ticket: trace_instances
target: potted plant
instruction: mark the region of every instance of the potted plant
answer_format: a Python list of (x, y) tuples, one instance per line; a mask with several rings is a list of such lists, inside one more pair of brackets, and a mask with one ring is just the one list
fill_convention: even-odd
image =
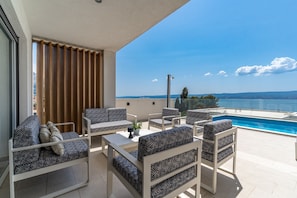
[(141, 129), (142, 123), (138, 122), (134, 121), (136, 122), (133, 122), (132, 129), (133, 127), (134, 135), (139, 135), (139, 130)]

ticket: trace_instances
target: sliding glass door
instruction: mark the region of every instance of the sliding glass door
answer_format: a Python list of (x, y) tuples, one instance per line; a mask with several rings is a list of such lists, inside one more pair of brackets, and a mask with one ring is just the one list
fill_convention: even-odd
[(2, 17), (5, 17), (1, 8), (0, 11), (0, 59), (0, 187), (8, 172), (8, 140), (12, 135), (12, 131), (15, 126), (16, 108), (16, 80), (16, 42), (12, 35), (7, 26), (7, 21)]

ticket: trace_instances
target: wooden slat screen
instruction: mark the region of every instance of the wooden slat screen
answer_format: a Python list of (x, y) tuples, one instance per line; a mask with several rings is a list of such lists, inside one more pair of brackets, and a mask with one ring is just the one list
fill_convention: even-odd
[[(33, 40), (37, 45), (37, 61), (36, 65), (37, 71), (36, 86), (37, 114), (44, 125), (47, 121), (51, 121), (57, 123), (72, 121), (76, 123), (76, 129), (80, 134), (82, 123), (82, 113), (85, 108), (100, 108), (103, 104), (103, 68), (102, 51), (98, 51), (76, 47), (59, 43), (40, 40)], [(60, 130), (70, 130), (70, 128), (65, 127)]]

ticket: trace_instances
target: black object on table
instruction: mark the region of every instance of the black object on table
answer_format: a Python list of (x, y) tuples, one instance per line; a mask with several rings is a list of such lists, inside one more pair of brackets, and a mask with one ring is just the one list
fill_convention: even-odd
[(128, 138), (131, 139), (133, 138), (132, 131), (133, 133), (133, 128), (132, 127), (128, 127), (128, 132), (130, 133)]

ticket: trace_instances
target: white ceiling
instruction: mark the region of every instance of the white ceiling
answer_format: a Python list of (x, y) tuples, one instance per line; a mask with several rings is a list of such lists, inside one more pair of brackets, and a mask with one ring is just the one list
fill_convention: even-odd
[(180, 7), (185, 4), (189, 0), (102, 0), (102, 3), (96, 3), (95, 0), (23, 0), (23, 4), (27, 17), (30, 29), (33, 36), (51, 39), (81, 46), (97, 49), (107, 50), (116, 52), (147, 30)]

